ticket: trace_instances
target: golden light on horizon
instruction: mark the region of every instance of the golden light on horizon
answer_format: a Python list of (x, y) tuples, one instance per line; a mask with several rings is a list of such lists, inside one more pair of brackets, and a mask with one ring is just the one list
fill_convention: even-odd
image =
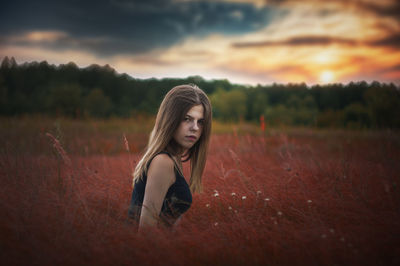
[(334, 78), (334, 74), (333, 72), (329, 70), (327, 70), (323, 71), (320, 75), (320, 82), (323, 83), (329, 83), (333, 82), (335, 77)]

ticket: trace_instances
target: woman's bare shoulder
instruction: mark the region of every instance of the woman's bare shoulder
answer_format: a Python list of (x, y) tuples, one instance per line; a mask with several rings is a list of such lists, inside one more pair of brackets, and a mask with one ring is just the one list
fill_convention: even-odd
[(173, 171), (174, 166), (174, 162), (172, 158), (168, 155), (164, 153), (160, 153), (155, 156), (154, 157), (150, 165), (156, 165), (160, 167), (171, 168)]
[(160, 178), (164, 181), (169, 181), (171, 184), (175, 182), (175, 174), (174, 170), (175, 164), (171, 157), (169, 155), (165, 154), (157, 154), (153, 159), (150, 164), (148, 172), (148, 177), (153, 178)]

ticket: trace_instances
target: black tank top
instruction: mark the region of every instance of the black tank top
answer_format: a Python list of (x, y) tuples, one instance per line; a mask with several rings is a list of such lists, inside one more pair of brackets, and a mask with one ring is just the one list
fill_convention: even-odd
[[(165, 225), (170, 226), (174, 223), (179, 216), (185, 212), (190, 208), (192, 201), (192, 195), (189, 187), (184, 177), (174, 168), (176, 180), (169, 188), (163, 202), (160, 214), (159, 215), (160, 219)], [(144, 198), (145, 189), (147, 180), (147, 175), (143, 173), (143, 179), (139, 179), (135, 185), (133, 190), (132, 195), (131, 201), (128, 213), (129, 217), (134, 219), (139, 222), (141, 210)], [(157, 154), (166, 154), (171, 157), (169, 153), (164, 151)], [(149, 161), (148, 168), (151, 162), (154, 157)]]

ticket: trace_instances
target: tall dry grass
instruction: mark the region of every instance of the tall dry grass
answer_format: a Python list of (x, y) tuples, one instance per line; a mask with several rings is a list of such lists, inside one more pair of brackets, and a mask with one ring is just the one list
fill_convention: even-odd
[[(400, 166), (397, 162), (400, 154), (400, 135), (393, 131), (375, 132), (317, 131), (305, 129), (270, 130), (264, 137), (258, 133), (248, 134), (244, 131), (213, 135), (209, 157), (204, 176), (204, 193), (194, 195), (192, 206), (174, 231), (150, 230), (146, 235), (138, 235), (126, 217), (131, 191), (131, 171), (140, 154), (133, 147), (143, 147), (146, 138), (123, 128), (111, 130), (112, 134), (98, 130), (89, 137), (94, 142), (111, 138), (113, 149), (107, 153), (99, 147), (88, 153), (81, 153), (75, 144), (80, 137), (81, 145), (86, 145), (85, 125), (72, 129), (61, 121), (59, 133), (53, 126), (26, 139), (2, 139), (0, 147), (1, 201), (0, 209), (3, 217), (0, 221), (2, 264), (17, 265), (33, 264), (48, 265), (60, 264), (145, 265), (209, 265), (392, 265), (399, 263), (398, 255), (400, 244), (400, 195), (398, 191)], [(21, 137), (28, 134), (24, 127), (7, 129)], [(29, 145), (26, 153), (21, 142)], [(183, 169), (188, 174), (188, 164)], [(14, 146), (13, 140), (20, 144)]]

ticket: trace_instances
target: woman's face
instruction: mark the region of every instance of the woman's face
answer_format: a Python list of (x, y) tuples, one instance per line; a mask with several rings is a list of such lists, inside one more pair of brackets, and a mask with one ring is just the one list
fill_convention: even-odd
[(173, 138), (184, 150), (190, 149), (198, 140), (201, 136), (204, 124), (204, 109), (202, 105), (196, 105), (191, 108), (186, 114), (183, 120), (175, 132)]

